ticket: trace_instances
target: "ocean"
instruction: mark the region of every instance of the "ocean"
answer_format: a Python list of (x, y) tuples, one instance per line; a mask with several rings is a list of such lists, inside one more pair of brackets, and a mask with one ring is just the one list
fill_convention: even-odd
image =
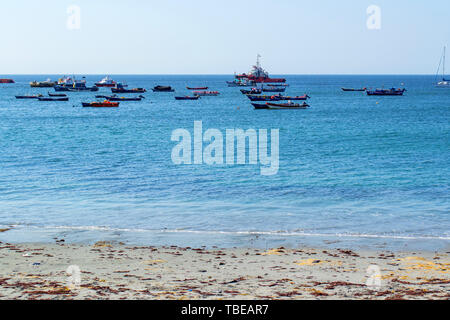
[[(99, 92), (69, 93), (70, 102), (45, 102), (15, 99), (15, 95), (46, 93), (52, 88), (29, 88), (29, 81), (60, 78), (55, 75), (8, 75), (16, 84), (0, 84), (0, 227), (14, 227), (0, 234), (0, 241), (21, 242), (50, 242), (63, 237), (67, 242), (88, 243), (100, 240), (119, 241), (132, 244), (237, 247), (308, 246), (436, 250), (450, 247), (450, 204), (449, 193), (450, 171), (450, 90), (433, 87), (434, 76), (388, 76), (288, 75), (286, 95), (310, 95), (310, 108), (305, 110), (254, 110), (249, 101), (238, 89), (226, 85), (234, 76), (214, 75), (111, 75), (114, 80), (126, 82), (130, 87), (143, 87), (148, 90), (142, 102), (122, 102), (117, 109), (81, 108), (81, 102), (93, 101), (96, 94), (110, 94), (109, 88), (100, 88)], [(194, 121), (202, 121), (204, 130), (211, 128), (224, 132), (233, 128), (279, 130), (279, 170), (274, 176), (260, 175), (260, 165), (209, 165), (205, 164), (175, 165), (170, 157), (176, 143), (171, 140), (172, 132), (178, 128), (193, 132)], [(404, 97), (370, 97), (362, 92), (342, 92), (341, 87), (383, 87), (407, 87)], [(176, 101), (173, 96), (190, 94), (185, 86), (206, 86), (221, 93), (218, 97), (203, 97), (197, 101)], [(150, 90), (154, 85), (171, 85), (176, 93), (155, 93)], [(86, 77), (90, 86), (101, 79), (102, 75)]]

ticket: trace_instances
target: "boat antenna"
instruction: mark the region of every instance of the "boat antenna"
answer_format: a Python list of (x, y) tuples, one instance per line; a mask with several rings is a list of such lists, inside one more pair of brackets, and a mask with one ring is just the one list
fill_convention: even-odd
[(260, 61), (261, 55), (259, 54), (257, 54), (257, 67), (260, 68)]

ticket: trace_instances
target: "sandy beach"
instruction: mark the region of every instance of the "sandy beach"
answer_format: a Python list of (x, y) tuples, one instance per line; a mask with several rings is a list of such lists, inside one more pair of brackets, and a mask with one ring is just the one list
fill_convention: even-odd
[(54, 244), (18, 244), (0, 243), (0, 299), (198, 299), (202, 300), (211, 299), (373, 299), (450, 299), (450, 265), (449, 252), (380, 252), (302, 248), (293, 249), (279, 248), (267, 250), (253, 249), (186, 248), (174, 247), (131, 246), (119, 243), (98, 242), (91, 245), (67, 244), (60, 240)]

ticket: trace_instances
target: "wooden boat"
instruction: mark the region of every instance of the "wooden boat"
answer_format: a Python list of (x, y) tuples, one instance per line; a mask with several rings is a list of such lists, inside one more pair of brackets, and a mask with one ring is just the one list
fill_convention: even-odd
[(220, 94), (218, 91), (195, 91), (192, 93), (196, 96), (216, 96)]
[(163, 86), (157, 85), (159, 86), (156, 86), (152, 89), (154, 93), (155, 92), (174, 92), (175, 90), (170, 86)]
[(282, 96), (280, 95), (274, 95), (270, 96), (264, 95), (258, 96), (260, 95), (247, 95), (248, 98), (252, 101), (278, 101), (282, 100)]
[(67, 95), (65, 94), (53, 94), (49, 92), (48, 91), (48, 95), (51, 97), (67, 97)]
[(39, 88), (44, 88), (53, 87), (58, 84), (57, 83), (57, 82), (52, 81), (49, 79), (45, 80), (47, 81), (38, 82), (36, 81), (30, 82), (30, 87)]
[(267, 86), (272, 87), (288, 87), (289, 85), (290, 84), (286, 84), (282, 83), (284, 84), (267, 84)]
[(251, 88), (253, 89), (249, 90), (243, 89), (240, 90), (242, 94), (256, 94), (254, 95), (260, 94), (262, 93), (262, 89)]
[(237, 80), (233, 81), (226, 81), (226, 82), (228, 85), (228, 87), (254, 87), (256, 84), (256, 82), (252, 81), (248, 81)]
[(15, 96), (17, 100), (18, 99), (37, 99), (41, 97), (43, 97), (43, 95), (39, 94), (37, 95), (33, 95), (29, 96), (23, 95)]
[(119, 102), (111, 102), (107, 100), (102, 101), (104, 102), (98, 102), (100, 101), (88, 103), (82, 103), (82, 106), (85, 107), (117, 107), (119, 106)]
[(16, 82), (12, 79), (7, 79), (4, 78), (0, 79), (0, 84), (9, 84), (14, 83)]
[(384, 89), (368, 90), (366, 91), (367, 95), (372, 96), (402, 96), (406, 90), (407, 89), (400, 89), (393, 88), (389, 89)]
[(147, 92), (147, 90), (143, 88), (139, 88), (125, 89), (126, 85), (124, 85), (120, 83), (119, 83), (113, 88), (111, 88), (112, 93), (143, 93)]
[(264, 104), (251, 103), (255, 109), (305, 109), (309, 107), (310, 106), (306, 103), (301, 104), (288, 102), (289, 103), (270, 103), (268, 102)]
[(342, 88), (341, 87), (342, 91), (347, 92), (362, 92), (366, 91), (367, 88), (356, 89), (352, 88)]
[(269, 103), (266, 103), (270, 110), (271, 109), (305, 109), (309, 107), (311, 107), (306, 103), (300, 104), (292, 102), (282, 103), (273, 103), (267, 102)]
[(111, 97), (106, 97), (104, 98), (110, 101), (140, 101), (145, 98), (144, 96), (132, 97), (129, 98), (125, 97), (109, 96)]
[(189, 90), (206, 90), (210, 87), (185, 87)]
[(262, 91), (265, 92), (285, 92), (286, 88), (285, 87), (281, 87), (277, 88), (278, 87), (272, 87), (268, 88), (263, 88)]
[(49, 101), (53, 102), (62, 101), (69, 101), (69, 98), (67, 97), (54, 98), (50, 97), (39, 97), (38, 100), (41, 101)]
[(178, 100), (197, 100), (201, 97), (197, 95), (198, 96), (176, 96), (175, 99)]
[(70, 92), (84, 92), (88, 91), (93, 92), (100, 90), (97, 86), (89, 87), (86, 86), (86, 82), (84, 81), (77, 81), (70, 86), (68, 85), (55, 85), (53, 89), (57, 92), (63, 91)]
[(300, 100), (306, 100), (310, 98), (310, 96), (309, 96), (305, 94), (306, 95), (300, 96), (280, 96), (281, 98), (281, 100), (295, 100), (293, 101)]

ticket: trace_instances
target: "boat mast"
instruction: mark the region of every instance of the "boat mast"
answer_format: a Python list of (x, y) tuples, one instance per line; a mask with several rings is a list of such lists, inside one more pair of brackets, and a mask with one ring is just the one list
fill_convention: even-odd
[(445, 62), (446, 54), (446, 46), (444, 46), (444, 50), (443, 61), (443, 81), (445, 81), (445, 66), (446, 60)]

